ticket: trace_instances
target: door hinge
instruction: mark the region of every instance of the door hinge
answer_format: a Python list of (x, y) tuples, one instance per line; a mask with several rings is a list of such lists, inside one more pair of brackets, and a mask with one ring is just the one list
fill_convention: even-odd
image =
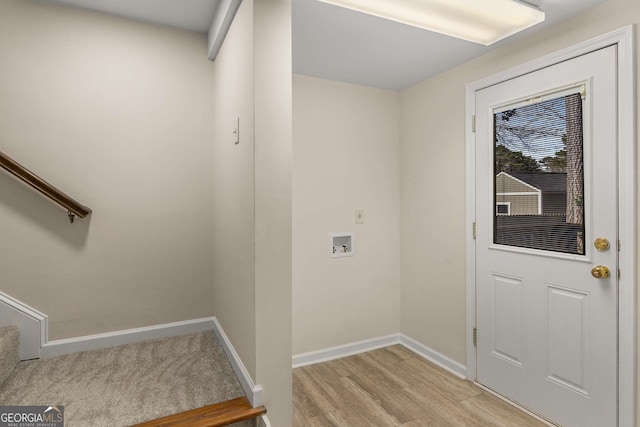
[(476, 222), (473, 222), (472, 225), (472, 230), (473, 240), (476, 240)]
[(473, 115), (471, 121), (472, 132), (475, 133), (476, 131), (476, 117), (477, 116)]
[(621, 242), (619, 239), (617, 243), (618, 248), (618, 252), (622, 251), (621, 250)]
[(473, 345), (476, 346), (477, 346), (477, 329), (475, 326), (473, 329)]

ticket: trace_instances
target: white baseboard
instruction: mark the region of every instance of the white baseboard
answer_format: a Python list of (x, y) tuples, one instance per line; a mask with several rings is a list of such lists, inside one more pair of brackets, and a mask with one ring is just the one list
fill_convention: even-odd
[(328, 361), (378, 349), (400, 343), (400, 337), (398, 333), (391, 335), (375, 338), (324, 349), (295, 355), (292, 357), (293, 368), (305, 366)]
[(295, 368), (324, 362), (374, 350), (393, 345), (400, 344), (422, 357), (450, 372), (460, 378), (466, 379), (466, 367), (450, 358), (403, 334), (399, 333), (357, 342), (306, 353), (294, 355), (292, 359), (292, 367)]
[(264, 391), (261, 385), (256, 385), (250, 375), (226, 334), (217, 319), (213, 317), (214, 331), (219, 341), (223, 347), (241, 384), (253, 407), (263, 405), (264, 401)]
[(214, 317), (204, 318), (170, 323), (138, 328), (93, 335), (51, 341), (43, 343), (40, 353), (41, 358), (46, 358), (83, 351), (100, 349), (152, 339), (163, 338), (210, 330), (214, 329)]
[(405, 347), (433, 363), (439, 366), (453, 374), (463, 379), (466, 379), (466, 367), (458, 362), (405, 335), (403, 334), (398, 334), (400, 342)]
[(0, 326), (14, 325), (18, 327), (20, 336), (19, 344), (20, 352), (20, 360), (26, 360), (40, 358), (41, 345), (47, 341), (47, 316), (35, 309), (5, 294), (0, 292)]
[(271, 424), (269, 420), (266, 415), (261, 415), (263, 416), (258, 417), (257, 422), (257, 427), (271, 427)]

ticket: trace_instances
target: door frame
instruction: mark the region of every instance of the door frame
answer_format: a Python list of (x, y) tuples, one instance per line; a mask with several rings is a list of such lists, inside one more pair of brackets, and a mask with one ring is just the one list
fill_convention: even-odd
[(472, 381), (477, 380), (476, 363), (477, 356), (473, 332), (476, 325), (476, 253), (474, 233), (476, 195), (475, 190), (475, 148), (474, 117), (476, 109), (475, 100), (477, 91), (567, 60), (613, 45), (617, 45), (618, 113), (618, 206), (618, 232), (621, 242), (619, 254), (618, 305), (618, 427), (635, 427), (636, 393), (635, 385), (636, 373), (636, 285), (637, 281), (636, 260), (636, 233), (637, 229), (636, 180), (635, 77), (635, 30), (633, 24), (598, 37), (468, 84), (466, 88), (466, 283), (467, 320), (466, 353), (466, 378)]

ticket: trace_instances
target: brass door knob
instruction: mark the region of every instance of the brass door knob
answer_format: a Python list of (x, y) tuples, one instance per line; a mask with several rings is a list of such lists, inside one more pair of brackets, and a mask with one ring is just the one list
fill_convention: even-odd
[(610, 269), (606, 266), (599, 265), (599, 266), (594, 267), (591, 271), (592, 276), (598, 279), (606, 279), (610, 277)]
[(605, 251), (609, 249), (610, 248), (610, 244), (609, 240), (605, 238), (599, 237), (594, 241), (594, 245), (597, 250), (600, 251)]

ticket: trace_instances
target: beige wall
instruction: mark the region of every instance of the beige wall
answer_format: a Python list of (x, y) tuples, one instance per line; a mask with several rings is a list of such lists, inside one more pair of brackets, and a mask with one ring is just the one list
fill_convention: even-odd
[(536, 188), (523, 182), (516, 178), (514, 179), (511, 175), (507, 175), (503, 173), (499, 173), (496, 177), (496, 187), (499, 191), (504, 193), (513, 192), (527, 193), (536, 192)]
[[(522, 63), (630, 24), (640, 24), (640, 3), (635, 0), (610, 0), (567, 22), (538, 35), (502, 48), (403, 91), (401, 97), (401, 149), (402, 299), (402, 328), (403, 332), (461, 363), (465, 363), (465, 100), (466, 84)], [(448, 186), (433, 185), (447, 175)]]
[(504, 195), (496, 194), (496, 202), (506, 202), (510, 203), (510, 215), (539, 215), (539, 194), (523, 195)]
[[(244, 0), (215, 63), (208, 61), (206, 36), (39, 2), (0, 0), (0, 130), (0, 148), (94, 209), (92, 217), (69, 225), (65, 212), (4, 174), (0, 174), (1, 290), (49, 315), (51, 338), (63, 338), (216, 315), (254, 380), (264, 387), (269, 416), (274, 425), (290, 425), (291, 411), (291, 6), (288, 0), (261, 0), (256, 8), (252, 0)], [(240, 143), (235, 146), (233, 131), (240, 118)]]
[(0, 267), (1, 275), (0, 290), (48, 314), (51, 340), (214, 315), (212, 301), (213, 206), (212, 85), (212, 63), (208, 61), (206, 36), (43, 3), (21, 0), (1, 0), (0, 5), (0, 149), (94, 210), (92, 217), (69, 224), (64, 210), (1, 172), (0, 177)]
[[(254, 142), (253, 1), (243, 1), (213, 66), (214, 112), (211, 123), (214, 134), (212, 164), (212, 194), (215, 201), (213, 209), (212, 260), (214, 296), (212, 300), (213, 311), (255, 381), (255, 317), (254, 190)], [(240, 118), (240, 142), (236, 146), (233, 131)]]
[[(399, 184), (399, 93), (298, 75), (294, 75), (294, 94), (293, 249), (294, 264), (293, 319), (293, 353), (297, 354), (354, 342), (398, 332), (400, 327)], [(333, 259), (329, 258), (329, 232), (354, 231), (355, 256)], [(365, 224), (355, 224), (355, 209), (364, 209)]]
[[(214, 65), (215, 117), (214, 188), (214, 311), (254, 381), (264, 388), (268, 417), (274, 426), (291, 425), (292, 386), (291, 379), (291, 69), (291, 5), (289, 0), (244, 0), (241, 5)], [(238, 117), (240, 121), (240, 142), (235, 146), (233, 132)]]
[(291, 0), (255, 0), (254, 5), (254, 78), (255, 110), (255, 257), (256, 381), (265, 388), (265, 404), (268, 409), (268, 417), (273, 426), (290, 426), (292, 418), (291, 336), (292, 318), (292, 277), (292, 217), (292, 81)]

